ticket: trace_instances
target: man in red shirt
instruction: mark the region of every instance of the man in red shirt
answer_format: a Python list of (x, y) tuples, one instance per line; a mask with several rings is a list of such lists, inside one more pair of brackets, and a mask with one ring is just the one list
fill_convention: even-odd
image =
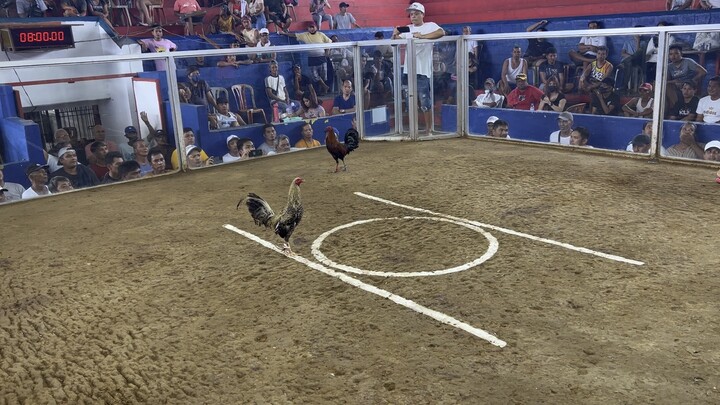
[(527, 83), (527, 76), (523, 73), (519, 73), (516, 77), (516, 88), (509, 93), (507, 97), (507, 104), (510, 108), (520, 110), (532, 110), (537, 109), (543, 96), (543, 92), (539, 89)]

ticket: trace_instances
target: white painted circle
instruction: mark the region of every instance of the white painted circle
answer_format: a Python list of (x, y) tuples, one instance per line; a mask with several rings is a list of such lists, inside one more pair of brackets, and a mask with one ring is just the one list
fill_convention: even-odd
[[(417, 277), (442, 275), (467, 270), (480, 264), (488, 260), (497, 252), (498, 246), (498, 242), (495, 237), (481, 228), (472, 224), (455, 220), (438, 217), (426, 217), (406, 216), (403, 217), (376, 218), (351, 222), (334, 228), (320, 235), (313, 243), (311, 249), (314, 256), (318, 261), (328, 266), (351, 273), (376, 276), (389, 277)], [(355, 226), (378, 221), (400, 220), (417, 219), (453, 223), (473, 230), (483, 235), (489, 242), (488, 250), (479, 258), (467, 263), (454, 267), (440, 270), (416, 272), (388, 272), (365, 270), (354, 267), (336, 263), (328, 258), (321, 252), (320, 248), (324, 240), (333, 233), (337, 231)]]

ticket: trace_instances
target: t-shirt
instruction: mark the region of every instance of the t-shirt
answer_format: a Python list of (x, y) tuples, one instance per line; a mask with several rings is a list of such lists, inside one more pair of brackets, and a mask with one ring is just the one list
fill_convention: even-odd
[(346, 11), (345, 15), (339, 13), (335, 15), (335, 21), (337, 25), (337, 29), (352, 29), (352, 24), (356, 24), (356, 20), (352, 14)]
[(544, 94), (541, 90), (528, 84), (525, 89), (521, 90), (517, 87), (508, 94), (507, 101), (508, 107), (519, 110), (530, 110), (532, 104), (536, 110), (538, 108)]
[(222, 158), (222, 162), (225, 163), (237, 161), (241, 159), (241, 157), (239, 156), (233, 156), (229, 154), (231, 153), (226, 153)]
[(283, 76), (279, 75), (275, 77), (271, 75), (265, 78), (265, 87), (271, 89), (277, 96), (281, 101), (286, 101), (285, 86), (285, 81)]
[(524, 56), (526, 57), (530, 56), (531, 57), (541, 57), (548, 52), (548, 49), (554, 47), (551, 42), (545, 41), (539, 41), (538, 39), (532, 38), (528, 40), (528, 46)]
[(552, 143), (558, 143), (562, 145), (570, 145), (571, 136), (561, 137), (560, 134), (560, 130), (558, 130), (551, 133), (549, 138), (549, 142)]
[(720, 119), (720, 99), (712, 100), (710, 96), (706, 96), (699, 100), (698, 106), (696, 110), (697, 114), (703, 114), (703, 121), (709, 123), (717, 123)]
[(356, 103), (354, 92), (346, 101), (343, 97), (343, 95), (339, 95), (335, 97), (333, 104), (334, 109), (336, 106), (340, 110), (346, 110), (354, 108)]
[[(416, 54), (416, 73), (431, 78), (433, 70), (433, 60), (432, 56), (433, 46), (432, 42), (415, 46)], [(434, 22), (426, 22), (419, 26), (409, 25), (410, 31), (411, 32), (399, 34), (401, 38), (412, 39), (414, 33), (418, 32), (422, 35), (426, 35), (442, 28)], [(403, 65), (403, 72), (407, 75), (407, 67), (405, 63)]]
[(25, 192), (25, 188), (21, 184), (9, 182), (5, 182), (2, 188), (9, 190), (5, 192), (6, 201), (10, 201), (19, 200), (22, 198), (22, 194)]
[(268, 155), (275, 154), (276, 152), (275, 147), (270, 145), (266, 142), (264, 142), (256, 149), (262, 150), (263, 154), (263, 155), (267, 156)]
[(551, 77), (556, 77), (559, 81), (560, 74), (564, 73), (564, 63), (557, 61), (552, 65), (545, 61), (539, 67), (539, 72), (544, 72), (547, 80)]
[(76, 167), (76, 174), (72, 175), (65, 170), (64, 167), (59, 169), (51, 174), (51, 178), (59, 176), (63, 176), (69, 179), (74, 189), (86, 188), (100, 184), (99, 180), (93, 171), (86, 166), (78, 163)]
[[(140, 39), (147, 47), (150, 52), (166, 52), (173, 51), (177, 50), (177, 45), (171, 41), (164, 38), (159, 41), (154, 40), (155, 39), (151, 38), (147, 39)], [(165, 71), (167, 66), (166, 60), (155, 60), (156, 71)]]
[(314, 139), (310, 140), (312, 141), (307, 141), (303, 138), (304, 139), (300, 139), (295, 145), (295, 148), (310, 148), (319, 147), (321, 146), (320, 142)]
[(201, 10), (201, 7), (196, 0), (176, 0), (174, 4), (174, 8), (173, 8), (175, 12), (179, 12), (181, 14), (189, 14)]
[(593, 92), (591, 105), (596, 108), (601, 115), (615, 115), (619, 112), (622, 107), (619, 95), (614, 92), (606, 98), (605, 97), (605, 102), (609, 108), (609, 113), (605, 114), (603, 109), (597, 96)]
[[(582, 44), (589, 45), (597, 47), (602, 46), (606, 46), (606, 38), (602, 36), (597, 37), (593, 36), (586, 37), (582, 37), (579, 43)], [(597, 56), (596, 52), (588, 51), (583, 54), (586, 55)]]
[[(179, 158), (178, 153), (176, 148), (172, 153), (171, 158), (171, 164), (173, 169), (178, 169), (179, 167)], [(200, 152), (201, 160), (204, 162), (209, 159), (209, 157), (202, 149)]]
[(698, 108), (699, 100), (698, 96), (693, 96), (689, 102), (685, 102), (684, 98), (680, 98), (673, 108), (668, 114), (670, 116), (675, 116), (679, 120), (683, 119), (690, 114), (696, 112)]
[[(313, 44), (332, 43), (332, 40), (323, 33), (318, 31), (316, 31), (313, 35), (308, 32), (300, 33), (296, 34), (297, 40), (307, 44)], [(325, 56), (325, 50), (321, 48), (317, 48), (319, 49), (308, 50), (308, 56)]]
[(42, 186), (45, 188), (44, 189), (41, 193), (37, 193), (36, 191), (31, 188), (29, 188), (22, 193), (22, 199), (29, 199), (38, 197), (42, 195), (48, 195), (52, 194), (49, 190), (47, 186)]
[(671, 80), (683, 82), (692, 80), (695, 76), (700, 66), (692, 59), (683, 57), (680, 62), (676, 65), (675, 63), (669, 63), (668, 68), (668, 75)]

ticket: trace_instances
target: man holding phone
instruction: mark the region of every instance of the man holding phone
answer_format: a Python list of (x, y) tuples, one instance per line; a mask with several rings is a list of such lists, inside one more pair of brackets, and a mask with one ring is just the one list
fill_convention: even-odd
[[(432, 100), (430, 88), (430, 82), (433, 70), (433, 58), (432, 60), (433, 46), (430, 42), (425, 44), (420, 44), (416, 46), (416, 66), (418, 97), (419, 107), (423, 114), (425, 120), (427, 135), (431, 135), (431, 128)], [(392, 38), (397, 39), (401, 38), (408, 39), (437, 39), (443, 37), (445, 34), (444, 30), (434, 22), (424, 22), (425, 8), (421, 3), (413, 2), (406, 10), (409, 14), (411, 25), (395, 28)], [(403, 73), (407, 75), (407, 66), (403, 65)]]

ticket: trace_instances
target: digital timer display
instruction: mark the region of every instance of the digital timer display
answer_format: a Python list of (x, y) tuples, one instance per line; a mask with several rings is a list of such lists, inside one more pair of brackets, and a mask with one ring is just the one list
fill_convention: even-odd
[(75, 43), (72, 30), (72, 26), (65, 25), (50, 27), (9, 27), (5, 29), (8, 35), (9, 44), (5, 44), (11, 51), (17, 51), (37, 49), (60, 48), (71, 48), (75, 46)]

